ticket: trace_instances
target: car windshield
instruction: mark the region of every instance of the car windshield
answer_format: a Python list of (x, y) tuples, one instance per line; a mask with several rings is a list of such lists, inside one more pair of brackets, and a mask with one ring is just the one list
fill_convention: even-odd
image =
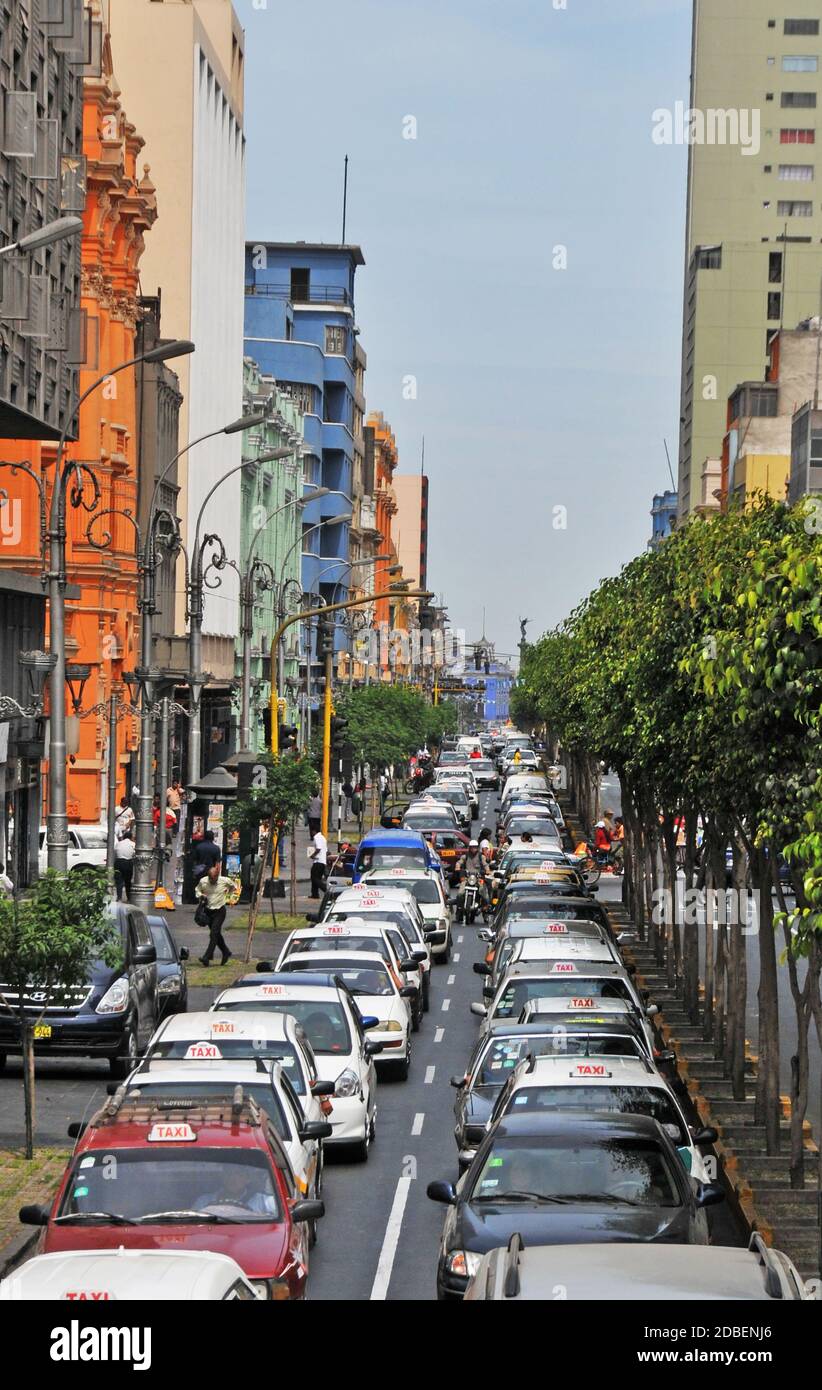
[[(364, 966), (353, 960), (336, 960), (329, 956), (327, 966), (323, 966), (322, 957), (316, 962), (311, 961), (288, 961), (289, 971), (312, 971), (325, 969), (340, 977), (354, 995), (391, 996), (394, 992), (394, 987), (386, 967), (375, 963)], [(311, 1038), (310, 1029), (305, 1028)]]
[(645, 1140), (611, 1138), (563, 1143), (550, 1137), (516, 1139), (500, 1135), (479, 1168), (468, 1199), (473, 1202), (500, 1202), (521, 1200), (526, 1196), (574, 1203), (603, 1202), (643, 1207), (676, 1207), (681, 1205), (680, 1194), (667, 1157), (659, 1146)]
[[(358, 911), (354, 910), (348, 913), (333, 911), (327, 920), (327, 924), (338, 923), (344, 923), (348, 917), (359, 917), (361, 923), (364, 916), (375, 925), (393, 924), (405, 929), (409, 920), (407, 914), (401, 910), (394, 910), (380, 906), (374, 911), (362, 909)], [(350, 942), (350, 938), (345, 938), (342, 942), (341, 949), (365, 951), (374, 950), (388, 960), (388, 955), (374, 946), (363, 945), (355, 947), (349, 944), (346, 947), (346, 941)]]
[(391, 958), (387, 943), (382, 936), (360, 936), (353, 931), (343, 937), (319, 935), (307, 937), (295, 938), (287, 947), (284, 959), (296, 954), (319, 952), (366, 952), (378, 954), (388, 962)]
[(474, 772), (493, 772), (494, 768), (493, 764), (488, 758), (482, 758), (474, 761)]
[(516, 1065), (530, 1054), (536, 1057), (549, 1056), (585, 1056), (589, 1050), (599, 1056), (638, 1056), (638, 1048), (630, 1036), (595, 1037), (593, 1041), (587, 1033), (572, 1033), (564, 1023), (557, 1020), (557, 1024), (541, 1037), (527, 1036), (493, 1039), (482, 1057), (474, 1085), (499, 1089)]
[(389, 868), (416, 865), (425, 868), (428, 862), (425, 851), (422, 847), (410, 846), (380, 846), (378, 847), (367, 847), (362, 853), (357, 866), (358, 872), (365, 873), (371, 869), (380, 867)]
[[(684, 1145), (690, 1142), (669, 1094), (661, 1088), (646, 1086), (617, 1086), (574, 1084), (564, 1085), (529, 1085), (515, 1091), (504, 1113), (526, 1111), (544, 1112), (577, 1110), (587, 1113), (604, 1111), (649, 1116), (668, 1128), (668, 1133), (677, 1145)], [(601, 1056), (597, 1043), (595, 1056)]]
[(509, 836), (517, 836), (528, 833), (534, 836), (543, 836), (557, 838), (558, 832), (555, 823), (549, 818), (542, 818), (530, 817), (513, 817), (506, 826), (506, 831)]
[[(219, 1036), (210, 1040), (205, 1046), (215, 1046), (221, 1059), (252, 1059), (259, 1057), (265, 1060), (275, 1060), (281, 1063), (295, 1090), (300, 1094), (305, 1094), (305, 1085), (302, 1067), (295, 1046), (285, 1041), (248, 1037), (244, 1038)], [(199, 1060), (192, 1056), (192, 1049), (198, 1049), (198, 1040), (187, 1039), (161, 1040), (151, 1049), (151, 1057), (166, 1060)], [(168, 1093), (174, 1095), (180, 1094), (180, 1083), (175, 1083), (177, 1088)], [(225, 1094), (226, 1082), (222, 1082), (223, 1089), (208, 1094)]]
[(423, 815), (406, 816), (404, 822), (407, 828), (416, 828), (430, 832), (438, 830), (446, 830), (454, 827), (454, 821), (452, 817), (447, 817), (431, 813)]
[(106, 850), (108, 842), (108, 837), (106, 829), (98, 829), (84, 830), (81, 832), (77, 832), (79, 841), (84, 848), (92, 850)]
[(408, 886), (418, 904), (440, 904), (441, 900), (438, 885), (433, 880), (423, 879), (411, 881)]
[[(138, 1084), (128, 1089), (138, 1089), (148, 1101), (171, 1099), (176, 1099), (206, 1103), (209, 1099), (218, 1097), (224, 1100), (228, 1092), (233, 1090), (236, 1080), (200, 1080), (189, 1082), (182, 1080), (153, 1083), (147, 1086), (141, 1077)], [(256, 1081), (242, 1078), (243, 1096), (251, 1096), (271, 1120), (278, 1134), (286, 1140), (291, 1136), (280, 1100), (273, 1088), (263, 1077)]]
[(567, 975), (558, 974), (546, 979), (515, 978), (508, 982), (501, 994), (494, 1012), (494, 1017), (518, 1019), (526, 1002), (535, 998), (574, 998), (578, 997), (631, 999), (626, 982), (617, 977), (613, 978), (606, 977), (582, 980), (577, 973)]
[(290, 1014), (302, 1027), (309, 1040), (313, 1053), (320, 1055), (348, 1054), (351, 1050), (351, 1039), (348, 1022), (342, 1005), (332, 1000), (302, 1000), (291, 998), (267, 998), (263, 1001), (238, 999), (221, 1004), (218, 1012), (250, 1012), (262, 1009)]
[(175, 961), (176, 955), (169, 930), (162, 924), (149, 922), (149, 927), (156, 952), (157, 961), (169, 963)]
[(234, 1148), (200, 1148), (198, 1144), (168, 1146), (161, 1143), (139, 1148), (118, 1150), (107, 1146), (105, 1150), (76, 1157), (59, 1212), (59, 1218), (107, 1213), (134, 1222), (158, 1220), (207, 1223), (210, 1213), (218, 1220), (239, 1224), (282, 1221), (282, 1208), (270, 1162), (263, 1153)]

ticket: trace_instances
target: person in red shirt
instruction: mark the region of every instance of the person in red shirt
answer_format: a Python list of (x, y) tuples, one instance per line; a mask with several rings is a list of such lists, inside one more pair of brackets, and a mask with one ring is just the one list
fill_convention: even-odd
[(598, 854), (605, 855), (610, 852), (612, 842), (610, 833), (603, 820), (596, 823), (595, 832), (595, 847)]

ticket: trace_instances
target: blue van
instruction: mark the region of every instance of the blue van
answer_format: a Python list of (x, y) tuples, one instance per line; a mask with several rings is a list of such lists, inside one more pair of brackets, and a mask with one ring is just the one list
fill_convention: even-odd
[(353, 869), (353, 883), (358, 883), (364, 873), (375, 868), (402, 868), (421, 867), (442, 874), (442, 865), (434, 849), (421, 834), (407, 830), (381, 829), (372, 831), (365, 835), (358, 846)]

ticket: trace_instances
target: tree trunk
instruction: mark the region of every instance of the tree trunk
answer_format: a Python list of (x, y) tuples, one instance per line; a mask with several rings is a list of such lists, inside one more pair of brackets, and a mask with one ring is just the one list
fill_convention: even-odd
[(804, 1184), (804, 1161), (803, 1128), (808, 1100), (809, 1063), (808, 1042), (810, 1008), (809, 1003), (810, 981), (807, 977), (804, 987), (799, 986), (796, 959), (791, 952), (791, 934), (787, 921), (783, 921), (783, 934), (786, 948), (790, 987), (795, 1009), (797, 1028), (797, 1053), (791, 1058), (790, 1119), (790, 1188), (802, 1188)]
[(779, 1039), (778, 983), (772, 893), (771, 864), (775, 865), (773, 845), (768, 853), (761, 847), (754, 850), (751, 863), (753, 885), (759, 896), (758, 935), (760, 970), (758, 990), (758, 1062), (754, 1120), (765, 1127), (766, 1149), (769, 1156), (780, 1152)]
[(746, 1029), (747, 973), (745, 921), (740, 920), (746, 899), (747, 857), (736, 839), (733, 848), (733, 883), (734, 893), (729, 928), (728, 1023), (727, 1063), (734, 1099), (740, 1101), (745, 1099), (745, 1051)]
[[(699, 996), (698, 919), (694, 913), (686, 910), (682, 926), (682, 956), (683, 1004), (689, 1021), (695, 1026), (699, 1021)], [(695, 873), (697, 815), (696, 808), (690, 807), (686, 813), (685, 882), (685, 894), (693, 887)]]
[[(23, 1064), (25, 1127), (25, 1157), (32, 1160), (34, 1156), (35, 1101), (35, 1066), (32, 1023), (26, 1018), (22, 1002), (20, 1008)], [(20, 999), (22, 1000), (24, 985), (20, 985)]]
[(296, 915), (297, 909), (297, 878), (296, 855), (296, 818), (292, 816), (291, 829), (291, 836), (292, 852), (290, 858), (290, 888), (289, 903), (290, 913), (292, 916)]
[[(251, 958), (252, 945), (261, 899), (263, 883), (266, 866), (269, 861), (270, 851), (275, 840), (274, 826), (270, 824), (263, 855), (260, 862), (249, 912), (249, 920), (244, 958), (245, 963), (250, 962)], [(292, 864), (295, 858), (294, 849), (294, 842), (292, 837)]]

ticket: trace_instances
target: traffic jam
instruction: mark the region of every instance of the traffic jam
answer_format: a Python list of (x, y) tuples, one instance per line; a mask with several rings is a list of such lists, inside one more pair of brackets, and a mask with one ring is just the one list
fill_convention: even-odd
[(171, 1299), (285, 1301), (318, 1298), (434, 1297), (446, 1301), (546, 1299), (665, 1299), (733, 1297), (754, 1300), (811, 1298), (789, 1259), (756, 1236), (740, 1239), (720, 1217), (727, 1196), (712, 1151), (717, 1131), (700, 1123), (656, 1027), (657, 1008), (637, 981), (627, 932), (620, 932), (600, 895), (602, 866), (585, 849), (577, 854), (542, 747), (514, 729), (492, 729), (449, 739), (413, 759), (404, 798), (384, 805), (380, 822), (328, 876), (319, 906), (300, 928), (278, 935), (270, 958), (214, 994), (209, 1010), (169, 1012), (99, 1105), (68, 1127), (74, 1148), (52, 1203), (23, 1205), (20, 1223), (40, 1229), (30, 1256), (0, 1283), (0, 1299)]

